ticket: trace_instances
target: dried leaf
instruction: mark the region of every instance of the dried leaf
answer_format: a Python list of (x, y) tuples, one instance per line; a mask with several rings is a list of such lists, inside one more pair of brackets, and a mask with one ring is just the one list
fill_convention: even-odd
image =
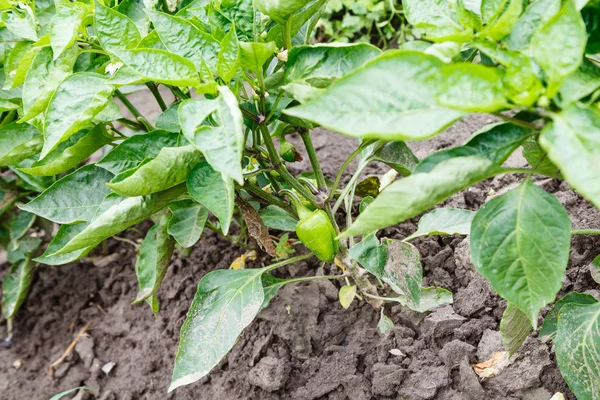
[(501, 351), (493, 354), (490, 359), (481, 363), (475, 364), (472, 365), (474, 372), (482, 379), (487, 379), (499, 374), (506, 367), (512, 363), (509, 359), (509, 353), (506, 351)]
[(257, 211), (249, 204), (240, 198), (238, 197), (236, 201), (238, 206), (241, 210), (242, 216), (248, 228), (248, 231), (251, 237), (256, 240), (262, 250), (266, 252), (273, 257), (277, 257), (276, 249), (270, 237), (268, 228), (263, 223)]

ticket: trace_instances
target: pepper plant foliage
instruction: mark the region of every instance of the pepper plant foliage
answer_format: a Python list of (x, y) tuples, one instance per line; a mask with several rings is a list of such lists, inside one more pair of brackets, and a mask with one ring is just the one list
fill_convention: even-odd
[[(101, 3), (39, 0), (31, 3), (2, 0), (0, 33), (3, 39), (0, 145), (4, 223), (4, 240), (12, 266), (3, 281), (2, 311), (9, 323), (24, 300), (38, 264), (60, 265), (82, 258), (107, 239), (151, 217), (154, 223), (140, 246), (136, 269), (140, 287), (135, 303), (147, 303), (158, 313), (158, 292), (175, 248), (183, 252), (197, 243), (206, 227), (244, 244), (250, 236), (277, 262), (262, 268), (215, 270), (202, 277), (182, 330), (170, 390), (201, 379), (226, 355), (242, 332), (284, 284), (311, 279), (347, 279), (340, 292), (340, 303), (347, 308), (355, 297), (377, 306), (392, 301), (421, 312), (453, 300), (450, 292), (440, 288), (423, 287), (419, 252), (409, 241), (424, 235), (470, 234), (472, 263), (509, 304), (500, 326), (507, 349), (514, 353), (531, 330), (537, 329), (540, 309), (555, 301), (567, 266), (571, 235), (598, 232), (572, 229), (566, 210), (554, 196), (536, 185), (532, 175), (563, 179), (594, 205), (600, 208), (600, 112), (597, 100), (600, 89), (599, 45), (600, 2), (580, 0), (404, 0), (404, 15), (417, 39), (385, 52), (367, 44), (306, 45), (326, 0), (203, 0), (161, 3), (153, 9), (136, 0)], [(600, 399), (600, 302), (590, 296), (574, 293), (562, 298), (545, 319), (541, 332), (554, 340), (560, 370), (579, 399)], [(441, 208), (423, 216), (415, 233), (401, 241), (378, 237), (378, 230), (413, 218), (475, 183), (504, 173), (523, 176), (519, 186), (490, 200), (478, 212)], [(417, 159), (404, 141), (428, 140), (459, 119), (478, 112), (490, 113), (505, 121), (485, 126), (463, 145)], [(357, 148), (330, 181), (323, 175), (311, 138), (317, 125), (357, 139)], [(312, 256), (340, 267), (341, 275), (281, 279), (270, 273), (274, 269)], [(164, 112), (150, 122), (126, 99), (127, 87), (145, 83)], [(358, 182), (362, 171), (373, 160), (390, 165), (390, 174)], [(305, 156), (310, 160), (313, 172), (294, 176), (285, 166)], [(502, 165), (520, 147), (531, 168), (509, 168)], [(287, 231), (293, 231), (308, 250), (291, 259)], [(349, 183), (340, 186), (343, 171), (356, 156), (361, 160)], [(306, 149), (302, 155), (285, 137), (297, 131)], [(123, 118), (113, 98), (118, 98), (135, 119)], [(176, 95), (173, 104), (165, 104), (158, 86)], [(333, 217), (343, 208), (344, 225)], [(271, 237), (281, 231), (279, 244)]]

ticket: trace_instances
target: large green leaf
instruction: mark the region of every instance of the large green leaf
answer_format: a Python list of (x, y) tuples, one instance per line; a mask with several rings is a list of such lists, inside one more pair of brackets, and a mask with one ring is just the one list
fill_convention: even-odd
[(104, 50), (113, 54), (119, 53), (122, 50), (135, 48), (142, 39), (140, 34), (134, 22), (130, 19), (118, 11), (104, 6), (95, 0), (94, 25), (100, 44)]
[(154, 124), (157, 129), (164, 130), (168, 132), (176, 133), (181, 131), (181, 128), (179, 124), (178, 113), (179, 102), (174, 102), (163, 112), (157, 117)]
[[(563, 80), (578, 69), (582, 61), (587, 39), (586, 27), (581, 15), (571, 0), (567, 0), (559, 12), (537, 31), (532, 42), (533, 56), (545, 72), (548, 81), (547, 96), (551, 97), (556, 94)], [(559, 36), (562, 40), (556, 40)]]
[(485, 6), (489, 3), (495, 3), (500, 5), (499, 10), (490, 21), (487, 21), (487, 25), (481, 34), (486, 36), (495, 41), (501, 40), (510, 33), (522, 13), (524, 4), (523, 0), (504, 0), (500, 2), (496, 0), (486, 1), (488, 0), (482, 0), (482, 10), (485, 14), (486, 9)]
[(557, 361), (559, 368), (569, 387), (578, 399), (587, 400), (600, 400), (600, 301), (594, 304), (582, 305), (572, 303), (564, 305), (559, 314), (558, 329), (554, 341)]
[(141, 48), (132, 50), (119, 50), (117, 56), (124, 64), (143, 77), (153, 81), (169, 85), (184, 86), (198, 86), (200, 83), (199, 77), (192, 61), (178, 55), (165, 50)]
[(217, 70), (220, 78), (225, 82), (229, 83), (236, 73), (239, 68), (240, 62), (240, 51), (239, 44), (235, 28), (233, 25), (230, 30), (221, 41), (221, 48), (218, 54)]
[(256, 42), (239, 42), (240, 50), (240, 64), (243, 69), (248, 69), (255, 72), (258, 72), (265, 62), (272, 57), (277, 50), (277, 45), (273, 42), (264, 43)]
[(600, 88), (600, 67), (588, 60), (584, 59), (579, 69), (565, 79), (560, 88), (561, 104), (563, 108), (591, 94), (599, 88)]
[(415, 27), (425, 29), (426, 36), (431, 39), (454, 39), (460, 33), (461, 27), (458, 22), (456, 14), (451, 8), (449, 2), (442, 0), (404, 0), (403, 3), (405, 15), (409, 23)]
[(558, 171), (558, 167), (556, 167), (548, 157), (546, 153), (539, 144), (537, 137), (530, 137), (521, 144), (523, 149), (522, 154), (527, 161), (529, 165), (544, 174), (558, 178), (562, 178), (560, 173)]
[(404, 239), (405, 242), (421, 236), (438, 235), (468, 235), (470, 232), (471, 223), (475, 215), (475, 212), (463, 209), (447, 208), (439, 208), (423, 216), (418, 223), (418, 228), (416, 232)]
[(180, 185), (162, 192), (151, 194), (153, 195), (124, 198), (114, 194), (109, 195), (105, 201), (107, 203), (106, 207), (101, 206), (97, 214), (87, 227), (75, 236), (62, 248), (52, 255), (66, 254), (78, 250), (95, 246), (104, 240), (144, 220), (163, 208), (170, 202), (185, 192), (185, 185)]
[(95, 152), (101, 147), (111, 142), (111, 138), (105, 134), (105, 128), (100, 125), (91, 130), (83, 130), (72, 136), (66, 141), (59, 144), (56, 149), (49, 153), (45, 158), (35, 162), (30, 167), (20, 168), (21, 171), (34, 176), (50, 176), (57, 175), (76, 167)]
[(127, 17), (132, 21), (133, 21), (141, 35), (144, 36), (148, 34), (150, 22), (145, 12), (146, 8), (144, 4), (143, 0), (125, 0), (120, 2), (116, 9), (119, 12)]
[[(325, 8), (327, 0), (314, 0), (300, 11), (291, 17), (291, 27), (290, 31), (293, 44), (300, 45), (305, 43), (310, 35), (310, 31)], [(274, 41), (280, 48), (283, 44), (283, 25), (278, 24), (270, 29), (269, 28), (266, 41)], [(299, 37), (299, 41), (294, 39)]]
[(91, 220), (105, 197), (110, 191), (105, 185), (112, 178), (113, 174), (94, 165), (87, 165), (60, 179), (37, 197), (20, 208), (60, 224), (68, 224)]
[(84, 229), (89, 224), (86, 222), (69, 225), (65, 224), (60, 227), (49, 244), (44, 253), (33, 260), (37, 262), (48, 265), (63, 265), (77, 260), (87, 255), (93, 248), (92, 246), (61, 255), (52, 255), (63, 247), (74, 237)]
[[(306, 119), (349, 136), (390, 140), (421, 140), (431, 137), (465, 115), (463, 112), (449, 109), (438, 105), (434, 95), (439, 85), (438, 77), (444, 64), (437, 57), (410, 50), (400, 50), (387, 52), (335, 82), (321, 95), (307, 103), (284, 111), (288, 115)], [(373, 93), (365, 97), (364, 93)]]
[(40, 50), (34, 58), (30, 68), (27, 72), (23, 87), (23, 115), (19, 122), (28, 121), (45, 111), (51, 99), (58, 87), (60, 83), (72, 73), (73, 67), (79, 54), (79, 49), (75, 46), (55, 60), (53, 58), (53, 50), (49, 47), (45, 47)]
[(133, 304), (137, 304), (148, 299), (151, 300), (150, 304), (155, 314), (158, 312), (158, 307), (154, 307), (153, 304), (158, 305), (158, 301), (154, 298), (160, 288), (163, 279), (166, 274), (174, 249), (175, 242), (169, 235), (167, 231), (167, 227), (169, 219), (169, 215), (163, 215), (159, 222), (149, 229), (143, 241), (140, 249), (140, 253), (135, 266), (135, 270), (139, 285), (139, 289)]
[[(219, 86), (219, 96), (215, 99), (193, 99), (182, 102), (179, 108), (179, 119), (183, 134), (189, 141), (201, 151), (210, 165), (217, 171), (243, 185), (242, 167), (241, 163), (243, 154), (244, 141), (243, 118), (235, 96), (228, 87)], [(211, 115), (217, 126), (209, 125), (205, 122)]]
[(231, 22), (236, 28), (238, 36), (241, 40), (250, 40), (254, 38), (255, 17), (257, 24), (259, 19), (256, 14), (253, 4), (253, 0), (221, 0), (214, 3), (215, 9)]
[(21, 65), (30, 65), (33, 58), (40, 49), (33, 42), (27, 41), (20, 41), (16, 43), (12, 49), (5, 47), (5, 51), (9, 54), (5, 54), (3, 60), (3, 66), (5, 78), (2, 88), (4, 91), (19, 86), (19, 82), (17, 80), (18, 74), (19, 76), (18, 70)]
[(500, 331), (504, 348), (509, 352), (509, 356), (512, 356), (520, 347), (532, 330), (532, 326), (527, 315), (522, 312), (519, 308), (512, 303), (509, 302), (502, 316), (500, 324)]
[(484, 205), (477, 213), (472, 223), (470, 242), (472, 262), (479, 272), (488, 279), (498, 294), (514, 304), (527, 315), (536, 330), (539, 311), (546, 305), (554, 300), (560, 288), (568, 260), (570, 244), (570, 220), (564, 208), (556, 198), (533, 184), (528, 178), (517, 188), (493, 199)]
[(87, 7), (84, 3), (75, 2), (67, 4), (68, 6), (59, 9), (50, 22), (50, 42), (55, 61), (61, 55), (63, 51), (72, 45), (75, 41), (84, 19), (87, 13)]
[(44, 122), (44, 135), (45, 141), (40, 157), (44, 158), (61, 143), (80, 130), (86, 128), (97, 114), (101, 112), (109, 103), (113, 90), (105, 77), (94, 73), (77, 73), (68, 77), (60, 83), (49, 103)]
[(217, 60), (217, 55), (220, 49), (220, 43), (209, 34), (200, 30), (191, 22), (182, 18), (163, 13), (152, 11), (146, 11), (152, 21), (156, 31), (165, 47), (170, 51), (191, 61), (199, 72), (204, 61), (211, 70), (216, 70)]
[(197, 291), (181, 329), (178, 351), (176, 356), (174, 370), (169, 392), (181, 386), (192, 383), (207, 375), (230, 350), (243, 330), (250, 324), (260, 310), (264, 300), (264, 294), (261, 277), (266, 268), (256, 269), (222, 270), (212, 271), (205, 275), (199, 283)]
[(359, 243), (351, 248), (349, 254), (356, 260), (369, 272), (389, 285), (393, 291), (405, 298), (411, 307), (419, 307), (420, 303), (422, 280), (423, 273), (418, 250), (413, 245), (401, 241), (384, 238), (379, 243), (374, 233), (367, 236)]
[(208, 218), (208, 212), (205, 207), (191, 200), (186, 199), (174, 202), (169, 205), (172, 215), (168, 224), (168, 233), (176, 240), (178, 244), (185, 248), (193, 246), (200, 238), (204, 229), (205, 224)]
[(15, 314), (19, 309), (25, 300), (29, 290), (30, 285), (32, 281), (35, 268), (35, 264), (28, 257), (12, 265), (8, 272), (4, 277), (2, 284), (2, 295), (1, 306), (4, 317), (8, 320), (12, 320)]
[(254, 0), (254, 6), (260, 11), (274, 20), (282, 24), (286, 22), (292, 15), (311, 2), (313, 0)]
[(553, 338), (557, 332), (559, 321), (559, 314), (563, 306), (570, 303), (583, 305), (594, 304), (598, 301), (593, 296), (588, 294), (575, 292), (571, 292), (566, 295), (556, 302), (550, 311), (546, 315), (538, 335), (541, 339), (546, 336)]
[(114, 192), (124, 196), (142, 196), (165, 190), (186, 181), (191, 170), (201, 161), (202, 157), (201, 153), (192, 145), (180, 147), (163, 147), (155, 158), (135, 169), (133, 173), (126, 171), (121, 174), (116, 176), (107, 186)]
[(508, 107), (507, 101), (503, 93), (502, 86), (502, 73), (500, 69), (485, 66), (477, 64), (461, 63), (444, 66), (440, 70), (438, 78), (438, 86), (436, 97), (439, 103), (444, 106), (453, 108), (464, 111), (475, 112), (493, 112)]
[(20, 38), (27, 40), (36, 41), (38, 40), (35, 17), (30, 7), (25, 5), (22, 7), (16, 8), (12, 8), (8, 11), (4, 11), (0, 14), (0, 18), (6, 28), (12, 33)]
[(539, 142), (552, 162), (559, 167), (562, 174), (572, 187), (576, 189), (582, 195), (598, 207), (600, 207), (600, 182), (597, 176), (597, 171), (600, 164), (600, 112), (584, 106), (572, 105), (553, 117), (553, 121), (545, 127), (540, 136)]
[(509, 49), (528, 52), (532, 39), (536, 31), (559, 11), (561, 4), (561, 0), (537, 0), (530, 3), (511, 30), (510, 34), (503, 40)]
[(23, 160), (36, 154), (41, 150), (43, 143), (43, 139), (39, 130), (33, 126), (28, 124), (19, 124), (15, 122), (0, 127), (0, 166), (16, 165)]
[(222, 233), (227, 234), (233, 214), (235, 203), (234, 183), (230, 178), (226, 178), (222, 174), (215, 170), (206, 162), (201, 162), (190, 172), (187, 182), (188, 191), (191, 196), (209, 210), (220, 220)]
[(20, 211), (11, 223), (9, 231), (9, 236), (11, 240), (14, 244), (17, 244), (18, 239), (22, 238), (29, 230), (35, 221), (37, 215), (24, 211)]
[(350, 237), (399, 223), (415, 216), (449, 197), (455, 193), (466, 188), (472, 184), (500, 173), (501, 169), (485, 158), (478, 156), (455, 157), (441, 162), (429, 172), (414, 174), (393, 183), (384, 189), (379, 195), (357, 218), (354, 223), (343, 232), (340, 237)]
[(374, 160), (381, 161), (394, 169), (403, 176), (409, 176), (420, 161), (418, 159), (404, 141), (395, 141), (387, 143), (376, 151), (373, 155)]
[(269, 228), (284, 231), (294, 231), (298, 222), (298, 220), (291, 215), (286, 211), (277, 206), (273, 205), (270, 205), (265, 208), (261, 210), (259, 214), (261, 219), (265, 226)]
[(162, 148), (167, 147), (176, 147), (178, 143), (178, 135), (168, 132), (156, 130), (145, 134), (132, 136), (121, 143), (95, 164), (111, 172), (116, 175), (137, 166), (145, 159), (152, 159), (158, 156)]

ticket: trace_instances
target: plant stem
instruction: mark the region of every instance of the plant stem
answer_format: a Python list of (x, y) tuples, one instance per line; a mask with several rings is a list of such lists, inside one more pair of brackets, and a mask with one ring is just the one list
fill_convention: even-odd
[(551, 178), (560, 178), (560, 176), (547, 173), (547, 172), (537, 170), (533, 168), (503, 168), (501, 173), (519, 173), (531, 175), (533, 174), (550, 177)]
[(515, 125), (535, 130), (539, 130), (543, 128), (543, 126), (541, 126), (525, 121), (512, 117), (507, 116), (501, 113), (493, 113), (491, 114), (503, 120), (511, 123)]
[(173, 95), (179, 99), (188, 99), (191, 97), (183, 93), (179, 88), (172, 86), (167, 86), (169, 89), (173, 94)]
[(160, 93), (157, 88), (156, 84), (152, 82), (147, 82), (146, 85), (149, 89), (153, 95), (162, 111), (164, 112), (164, 111), (168, 109)]
[(577, 229), (571, 231), (571, 235), (600, 235), (600, 229)]
[(283, 39), (284, 43), (284, 47), (289, 51), (292, 47), (291, 35), (292, 23), (292, 17), (290, 17), (282, 27)]
[[(345, 198), (348, 194), (353, 188), (358, 178), (362, 172), (366, 167), (371, 160), (369, 157), (360, 164), (348, 183), (344, 188), (341, 193), (332, 210), (333, 214), (338, 210)], [(348, 209), (347, 212), (351, 212)]]
[(0, 126), (3, 126), (13, 121), (15, 114), (16, 116), (17, 111), (15, 110), (10, 110), (3, 118), (1, 124), (0, 122)]
[(372, 141), (368, 140), (362, 142), (355, 150), (346, 160), (342, 165), (339, 170), (337, 174), (327, 201), (331, 201), (334, 197), (335, 193), (339, 185), (344, 172), (350, 163), (360, 154), (363, 149), (372, 143)]
[(140, 130), (140, 129), (143, 130), (146, 128), (139, 123), (130, 119), (124, 118), (120, 118), (116, 121), (130, 128)]
[(290, 174), (286, 167), (282, 164), (267, 127), (263, 124), (260, 124), (259, 127), (261, 131), (263, 139), (267, 148), (268, 153), (274, 168), (275, 168), (282, 178), (311, 203), (315, 208), (321, 208), (313, 195), (294, 177)]
[(312, 281), (323, 280), (328, 280), (343, 279), (348, 277), (352, 277), (352, 275), (350, 274), (344, 274), (342, 275), (333, 275), (317, 276), (303, 277), (288, 279), (285, 280), (285, 282), (281, 282), (281, 284), (295, 283), (302, 282)]
[(136, 119), (138, 121), (142, 124), (146, 131), (150, 131), (154, 129), (139, 111), (127, 98), (124, 94), (117, 89), (115, 91), (115, 95), (132, 114)]
[(302, 139), (309, 157), (310, 162), (314, 172), (317, 181), (317, 185), (320, 191), (325, 193), (327, 191), (327, 187), (325, 179), (315, 150), (309, 131), (303, 129), (299, 132)]
[(263, 200), (269, 204), (275, 205), (287, 211), (292, 215), (295, 215), (291, 211), (289, 204), (283, 201), (277, 197), (261, 189), (250, 182), (246, 181), (243, 187), (249, 193), (254, 196), (258, 198)]
[(277, 268), (279, 268), (308, 258), (313, 257), (313, 253), (307, 253), (309, 254), (302, 255), (295, 257), (273, 264), (269, 266), (265, 267), (265, 272), (268, 272)]

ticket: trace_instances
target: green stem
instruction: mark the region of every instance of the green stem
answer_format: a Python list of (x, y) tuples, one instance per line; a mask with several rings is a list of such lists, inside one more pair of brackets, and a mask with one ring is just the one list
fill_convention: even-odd
[(285, 23), (282, 27), (284, 46), (289, 51), (292, 47), (291, 33), (292, 27), (292, 17), (290, 17)]
[(313, 256), (312, 252), (307, 254), (295, 257), (273, 264), (269, 266), (265, 267), (265, 272), (268, 272), (277, 268), (278, 268), (309, 258)]
[(146, 85), (149, 89), (153, 95), (157, 102), (159, 106), (163, 112), (167, 110), (167, 107), (160, 93), (157, 88), (156, 84), (152, 82), (147, 82)]
[(303, 277), (288, 279), (285, 280), (285, 282), (280, 282), (280, 284), (296, 283), (301, 282), (314, 281), (323, 280), (327, 280), (344, 279), (348, 277), (352, 277), (352, 275), (350, 274), (344, 274), (342, 275), (331, 275), (319, 276)]
[(275, 196), (261, 189), (250, 182), (246, 181), (245, 185), (242, 187), (253, 196), (263, 200), (269, 204), (275, 205), (287, 211), (292, 215), (295, 215), (291, 211), (291, 209), (288, 204)]
[(550, 177), (551, 178), (560, 178), (560, 176), (552, 174), (549, 174), (548, 172), (537, 170), (533, 168), (502, 168), (502, 173), (506, 174), (511, 173), (519, 173), (531, 175), (533, 174)]
[(346, 160), (342, 165), (339, 170), (337, 174), (327, 201), (331, 201), (334, 197), (337, 189), (339, 185), (344, 172), (351, 162), (360, 154), (362, 150), (374, 141), (366, 140), (361, 143), (357, 148)]
[(576, 229), (571, 231), (571, 235), (600, 235), (600, 229)]
[[(371, 160), (370, 158), (367, 158), (359, 165), (356, 171), (342, 191), (332, 210), (333, 214), (338, 210), (345, 198), (348, 194), (353, 188), (358, 178), (362, 172), (366, 167)], [(347, 212), (351, 212), (348, 209)]]
[(543, 126), (541, 126), (525, 121), (512, 117), (507, 116), (501, 113), (493, 113), (491, 114), (503, 120), (511, 123), (515, 125), (535, 130), (539, 130), (543, 128)]
[(300, 133), (302, 139), (309, 157), (310, 162), (316, 177), (318, 187), (320, 191), (325, 192), (327, 191), (327, 187), (326, 183), (313, 143), (308, 130), (303, 129)]
[(274, 167), (283, 179), (287, 182), (316, 208), (321, 208), (315, 198), (296, 178), (291, 175), (285, 166), (281, 162), (281, 161), (267, 127), (263, 124), (260, 124), (259, 127), (261, 131), (263, 140), (265, 143), (269, 156)]
[(0, 126), (3, 126), (13, 121), (15, 114), (16, 116), (17, 111), (15, 110), (10, 110), (5, 116), (0, 124)]
[(137, 121), (138, 121), (142, 124), (146, 131), (150, 131), (154, 129), (139, 111), (127, 98), (124, 94), (117, 89), (115, 92), (116, 97), (120, 100), (127, 109), (131, 112), (133, 116), (135, 116)]
[(144, 130), (145, 127), (143, 126), (139, 123), (130, 119), (124, 118), (120, 118), (116, 121), (130, 128), (140, 130)]
[(190, 98), (190, 96), (184, 93), (177, 87), (171, 86), (167, 86), (169, 89), (173, 94), (173, 95), (179, 99), (185, 100)]

